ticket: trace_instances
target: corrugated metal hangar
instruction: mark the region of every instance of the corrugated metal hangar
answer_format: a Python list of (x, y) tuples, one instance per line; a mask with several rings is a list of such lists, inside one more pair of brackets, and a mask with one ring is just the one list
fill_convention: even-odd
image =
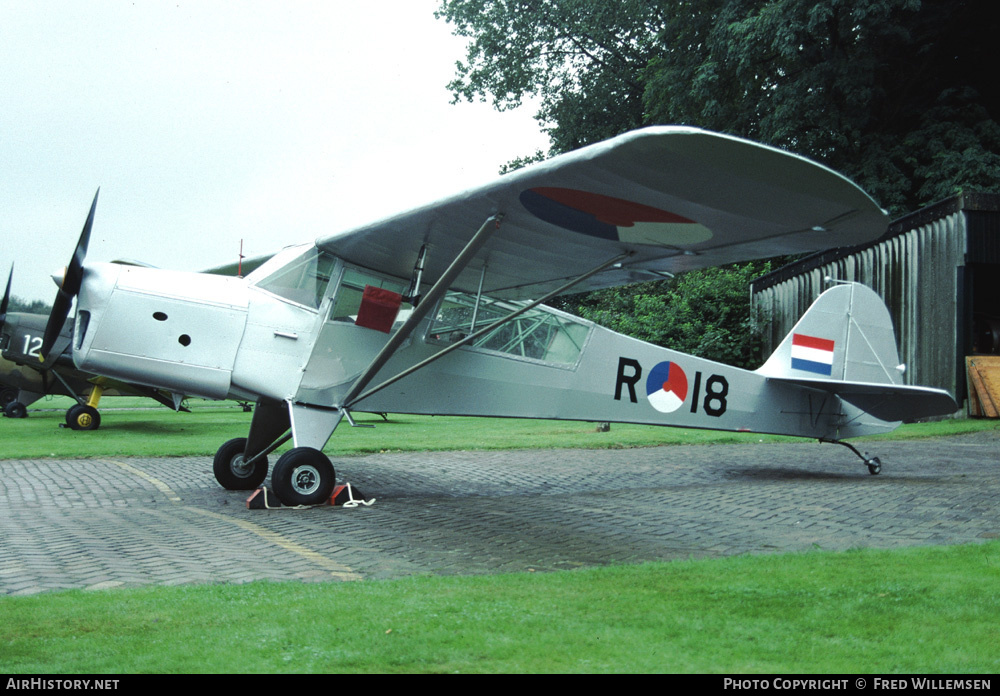
[(1000, 355), (1000, 193), (964, 193), (895, 220), (881, 239), (868, 245), (836, 249), (811, 255), (752, 281), (751, 288), (752, 303), (771, 320), (766, 353), (774, 349), (812, 302), (834, 280), (861, 282), (873, 288), (886, 302), (894, 321), (901, 361), (907, 365), (904, 383), (942, 388), (955, 395), (960, 404), (968, 398), (966, 357), (976, 355)]

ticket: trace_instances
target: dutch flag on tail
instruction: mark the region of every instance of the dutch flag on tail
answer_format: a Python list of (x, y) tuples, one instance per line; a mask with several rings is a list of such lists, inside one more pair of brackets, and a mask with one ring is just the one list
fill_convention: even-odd
[(793, 334), (791, 350), (791, 368), (827, 376), (832, 376), (835, 341), (801, 334)]

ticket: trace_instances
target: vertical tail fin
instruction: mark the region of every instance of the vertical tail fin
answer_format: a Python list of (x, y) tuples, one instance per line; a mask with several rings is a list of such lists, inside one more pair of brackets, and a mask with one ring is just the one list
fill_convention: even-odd
[(903, 385), (891, 318), (885, 305), (874, 291), (856, 282), (835, 287), (821, 294), (757, 373), (770, 379), (793, 384), (806, 389), (826, 391), (886, 424), (950, 414), (959, 408), (950, 394), (940, 389)]
[(857, 283), (847, 283), (833, 287), (819, 296), (758, 372), (764, 376), (791, 379), (812, 379), (879, 384), (902, 384), (901, 369), (891, 318), (885, 304), (872, 289)]

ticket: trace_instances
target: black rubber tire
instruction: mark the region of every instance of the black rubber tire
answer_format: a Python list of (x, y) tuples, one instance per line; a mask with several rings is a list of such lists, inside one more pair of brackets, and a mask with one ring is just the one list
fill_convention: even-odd
[(272, 489), (283, 504), (288, 506), (315, 505), (328, 503), (335, 484), (335, 469), (329, 459), (321, 451), (308, 447), (297, 447), (283, 454), (274, 467), (271, 478)]
[(243, 467), (243, 458), (247, 442), (247, 438), (236, 438), (226, 442), (218, 450), (213, 461), (213, 471), (218, 484), (229, 490), (250, 490), (258, 488), (266, 477), (268, 470), (268, 462), (266, 457), (262, 457), (252, 468)]
[(0, 408), (6, 408), (7, 405), (16, 401), (18, 393), (16, 389), (4, 387), (0, 389)]
[(88, 405), (82, 405), (78, 404), (68, 409), (66, 416), (66, 423), (72, 430), (85, 431), (95, 430), (99, 428), (101, 420), (99, 412), (94, 408)]
[(22, 403), (17, 401), (13, 401), (4, 406), (4, 416), (12, 418), (27, 418), (27, 407)]

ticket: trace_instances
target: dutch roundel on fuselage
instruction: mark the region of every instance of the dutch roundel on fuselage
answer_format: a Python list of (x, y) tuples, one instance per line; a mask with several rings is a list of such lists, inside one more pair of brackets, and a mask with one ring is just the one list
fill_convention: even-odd
[(646, 384), (647, 397), (653, 408), (662, 413), (669, 413), (677, 410), (683, 405), (688, 393), (688, 382), (686, 374), (680, 366), (673, 362), (668, 361), (657, 364), (649, 373)]

